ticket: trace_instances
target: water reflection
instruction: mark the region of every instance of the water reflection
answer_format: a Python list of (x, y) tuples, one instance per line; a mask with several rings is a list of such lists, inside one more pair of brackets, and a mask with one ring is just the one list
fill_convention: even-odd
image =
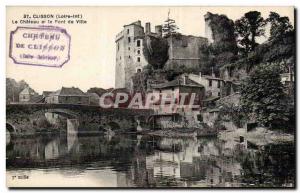
[(262, 147), (258, 147), (244, 142), (222, 141), (217, 138), (182, 139), (164, 138), (135, 135), (93, 136), (79, 137), (75, 135), (56, 136), (27, 138), (16, 138), (7, 150), (7, 166), (8, 184), (14, 183), (11, 176), (28, 175), (29, 179), (18, 182), (20, 186), (60, 186), (143, 187), (171, 187), (175, 186), (186, 187), (223, 187), (282, 186), (294, 186), (295, 170), (295, 152), (293, 144), (270, 145)]

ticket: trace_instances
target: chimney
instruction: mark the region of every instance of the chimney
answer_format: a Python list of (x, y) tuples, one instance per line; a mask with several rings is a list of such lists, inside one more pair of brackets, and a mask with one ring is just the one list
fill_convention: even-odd
[(185, 74), (183, 76), (183, 85), (186, 85), (187, 84), (188, 76), (189, 75)]
[(146, 29), (145, 27), (145, 33), (147, 34), (151, 33), (151, 27), (150, 22), (147, 22), (145, 25)]
[(160, 38), (162, 35), (162, 26), (161, 25), (157, 25), (156, 27), (155, 25), (155, 32)]

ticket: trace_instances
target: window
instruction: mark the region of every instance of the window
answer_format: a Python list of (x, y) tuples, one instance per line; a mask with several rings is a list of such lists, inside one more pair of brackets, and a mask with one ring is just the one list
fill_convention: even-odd
[(131, 41), (131, 38), (129, 36), (128, 38), (128, 43), (132, 42)]
[(128, 47), (128, 50), (130, 50), (130, 47)]
[(140, 54), (140, 50), (139, 51), (138, 49), (137, 54)]
[(220, 92), (218, 92), (218, 96), (220, 96)]
[(131, 58), (129, 54), (128, 58)]
[(137, 72), (141, 72), (142, 70), (141, 69), (137, 69)]
[(212, 85), (212, 80), (209, 80), (209, 87), (213, 86)]
[(140, 47), (141, 42), (139, 41), (141, 40), (137, 40), (137, 47)]
[(217, 86), (219, 89), (220, 87), (220, 81), (218, 81)]
[(200, 114), (197, 115), (197, 120), (201, 122), (203, 122), (203, 116)]
[(119, 52), (119, 41), (117, 44), (117, 49)]
[(127, 34), (129, 34), (130, 30), (128, 28), (127, 30)]
[(140, 62), (140, 57), (137, 57), (137, 62)]
[(120, 55), (120, 59), (121, 61), (121, 57)]

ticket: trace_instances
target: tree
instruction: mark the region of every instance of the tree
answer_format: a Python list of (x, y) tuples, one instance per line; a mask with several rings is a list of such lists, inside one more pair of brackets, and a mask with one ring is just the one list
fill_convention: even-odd
[(167, 61), (168, 59), (168, 50), (169, 46), (167, 41), (165, 38), (153, 36), (154, 35), (146, 35), (145, 40), (144, 42), (143, 40), (143, 53), (147, 61), (153, 68), (154, 69), (162, 69)]
[(100, 96), (108, 91), (102, 88), (94, 87), (93, 87), (89, 89), (88, 88), (87, 93), (95, 93), (99, 96)]
[(245, 13), (245, 15), (241, 18), (235, 21), (235, 31), (238, 38), (238, 42), (241, 50), (244, 54), (246, 54), (254, 50), (255, 48), (258, 44), (256, 41), (256, 37), (259, 37), (265, 34), (265, 28), (266, 22), (263, 17), (262, 17), (260, 12), (256, 11), (252, 11)]
[(292, 31), (293, 31), (293, 27), (290, 22), (288, 17), (281, 17), (278, 13), (274, 12), (270, 12), (269, 17), (266, 21), (270, 23), (271, 24), (270, 31), (270, 35), (269, 40), (280, 39), (288, 33)]
[(10, 78), (6, 78), (6, 101), (7, 103), (12, 102), (18, 102), (19, 100), (19, 93), (25, 88), (29, 86), (24, 80), (17, 82), (14, 79)]
[(273, 66), (258, 66), (243, 83), (241, 86), (241, 105), (244, 111), (250, 119), (253, 118), (261, 125), (270, 127), (286, 123), (288, 119), (289, 114), (287, 108), (287, 103), (286, 96), (283, 89), (283, 86), (280, 80), (279, 69)]
[(177, 30), (179, 29), (176, 24), (174, 19), (172, 19), (169, 17), (170, 13), (170, 11), (168, 12), (168, 16), (167, 21), (166, 19), (163, 25), (162, 30), (163, 37), (167, 37), (171, 35), (177, 34), (178, 33)]

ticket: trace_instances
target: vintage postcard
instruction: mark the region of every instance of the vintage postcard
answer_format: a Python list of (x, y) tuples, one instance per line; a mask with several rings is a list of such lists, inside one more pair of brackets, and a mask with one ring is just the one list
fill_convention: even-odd
[(296, 59), (295, 26), (294, 7), (216, 7), (176, 6), (95, 7), (63, 6), (42, 7), (36, 6), (6, 6), (6, 183), (9, 188), (36, 187), (155, 188), (295, 188), (296, 169), (295, 130), (295, 73)]

